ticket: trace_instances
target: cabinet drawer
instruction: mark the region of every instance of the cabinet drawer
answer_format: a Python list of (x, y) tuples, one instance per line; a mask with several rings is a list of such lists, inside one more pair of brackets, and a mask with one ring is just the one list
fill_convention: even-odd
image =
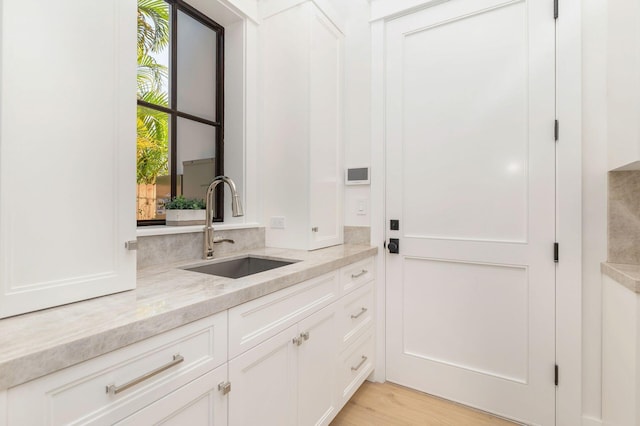
[(10, 389), (8, 393), (9, 410), (9, 425), (42, 424), (52, 425), (111, 424), (137, 411), (225, 362), (227, 350), (226, 339), (227, 322), (226, 311), (189, 324), (88, 361)]
[(375, 266), (373, 257), (371, 257), (366, 259), (344, 267), (340, 269), (341, 278), (340, 276), (342, 294), (346, 294), (374, 279), (375, 275), (374, 270)]
[(119, 426), (158, 425), (177, 426), (195, 426), (199, 425), (208, 426), (221, 426), (227, 424), (227, 397), (222, 391), (218, 390), (218, 385), (227, 380), (227, 368), (226, 364), (199, 378), (121, 421), (115, 424)]
[(355, 392), (374, 369), (374, 360), (375, 348), (372, 326), (365, 334), (346, 350), (342, 354), (339, 359), (338, 372), (338, 381), (339, 389), (338, 396), (340, 400), (340, 406), (344, 405), (352, 396)]
[(374, 282), (369, 282), (362, 287), (342, 298), (341, 303), (342, 307), (340, 312), (341, 348), (345, 348), (352, 343), (367, 330), (368, 327), (373, 323), (374, 313)]
[(338, 291), (338, 270), (246, 303), (233, 308), (229, 310), (229, 360), (267, 339), (336, 300)]

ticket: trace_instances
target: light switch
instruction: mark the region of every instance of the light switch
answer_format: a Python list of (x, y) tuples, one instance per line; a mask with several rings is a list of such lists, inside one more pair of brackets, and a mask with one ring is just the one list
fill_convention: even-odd
[(364, 198), (359, 198), (357, 199), (356, 200), (356, 214), (359, 215), (366, 215), (368, 214), (367, 210), (367, 200)]
[(277, 216), (275, 216), (270, 218), (270, 228), (275, 229), (285, 229), (285, 217)]

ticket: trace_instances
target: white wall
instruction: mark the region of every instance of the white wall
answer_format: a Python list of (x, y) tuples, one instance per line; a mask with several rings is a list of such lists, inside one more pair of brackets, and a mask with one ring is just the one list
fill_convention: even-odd
[(602, 289), (599, 263), (606, 260), (606, 211), (607, 187), (606, 90), (606, 2), (601, 0), (583, 0), (583, 195), (583, 377), (583, 413), (586, 419), (593, 419), (597, 420), (601, 418), (601, 371)]
[[(351, 0), (347, 2), (334, 0), (335, 3), (342, 3), (342, 8), (338, 10), (344, 13), (346, 21), (345, 40), (345, 61), (344, 116), (345, 167), (354, 167), (371, 166), (371, 140), (370, 117), (371, 95), (371, 33), (369, 21), (369, 2), (365, 0)], [(370, 226), (370, 186), (345, 186), (345, 226)], [(364, 202), (366, 214), (361, 216), (355, 212), (358, 201)]]

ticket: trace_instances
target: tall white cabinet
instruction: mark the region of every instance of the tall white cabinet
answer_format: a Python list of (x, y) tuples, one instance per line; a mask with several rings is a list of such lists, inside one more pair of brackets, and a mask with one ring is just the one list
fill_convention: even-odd
[(135, 288), (135, 252), (125, 249), (125, 242), (135, 238), (136, 0), (119, 0), (88, 3), (82, 0), (63, 0), (52, 2), (33, 0), (0, 0), (0, 318), (120, 291)]
[(263, 21), (260, 27), (261, 51), (261, 133), (263, 153), (261, 163), (266, 177), (262, 184), (266, 230), (267, 246), (303, 249), (314, 249), (339, 244), (343, 242), (342, 181), (343, 172), (342, 157), (342, 132), (343, 34), (314, 2), (284, 1), (262, 1)]
[(638, 76), (640, 72), (640, 3), (634, 0), (617, 0), (607, 2), (607, 18), (608, 22), (607, 35), (607, 129), (608, 161), (610, 170), (640, 170), (640, 127), (637, 122), (640, 114), (640, 80)]

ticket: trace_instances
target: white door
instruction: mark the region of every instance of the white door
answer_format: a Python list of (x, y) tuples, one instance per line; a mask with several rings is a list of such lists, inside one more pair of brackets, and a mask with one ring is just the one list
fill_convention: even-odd
[(555, 421), (555, 268), (553, 250), (555, 231), (555, 25), (552, 0), (449, 0), (388, 22), (386, 30), (386, 96), (387, 220), (399, 219), (399, 231), (387, 230), (388, 237), (400, 239), (400, 254), (387, 254), (387, 376), (388, 380), (530, 424), (552, 425)]

